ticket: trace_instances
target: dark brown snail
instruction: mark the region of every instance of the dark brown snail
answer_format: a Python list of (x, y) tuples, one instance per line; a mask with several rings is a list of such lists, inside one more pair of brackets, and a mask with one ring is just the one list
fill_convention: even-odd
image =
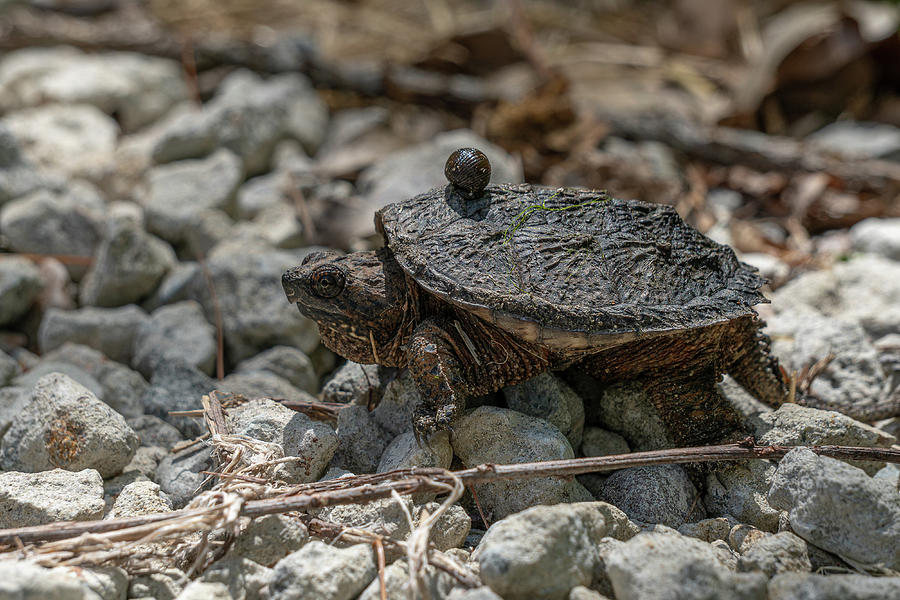
[(449, 182), (462, 191), (467, 198), (475, 198), (481, 196), (489, 182), (491, 174), (490, 162), (485, 154), (476, 148), (459, 148), (451, 154), (446, 163), (444, 173)]

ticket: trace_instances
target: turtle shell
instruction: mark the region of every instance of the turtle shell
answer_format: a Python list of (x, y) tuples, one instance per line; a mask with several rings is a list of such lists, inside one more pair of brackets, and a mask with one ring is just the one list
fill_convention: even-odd
[(740, 262), (730, 248), (710, 240), (684, 222), (671, 206), (615, 199), (599, 191), (542, 188), (525, 185), (489, 186), (482, 197), (470, 201), (447, 186), (386, 207), (375, 214), (376, 225), (401, 266), (425, 291), (465, 309), (526, 340), (561, 349), (581, 349), (610, 346), (641, 337), (699, 328), (754, 313), (751, 306), (768, 300), (758, 291), (764, 282), (754, 268)]

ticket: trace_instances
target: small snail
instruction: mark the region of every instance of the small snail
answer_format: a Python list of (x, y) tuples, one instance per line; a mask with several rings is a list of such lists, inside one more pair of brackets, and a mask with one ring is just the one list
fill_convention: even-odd
[(453, 152), (447, 160), (444, 171), (446, 177), (451, 184), (460, 189), (467, 198), (471, 199), (481, 196), (489, 182), (491, 174), (490, 162), (485, 154), (476, 148), (460, 148)]

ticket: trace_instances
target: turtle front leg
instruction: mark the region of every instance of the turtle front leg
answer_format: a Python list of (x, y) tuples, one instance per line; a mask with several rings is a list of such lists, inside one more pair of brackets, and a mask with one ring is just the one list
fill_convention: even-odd
[(435, 319), (427, 319), (418, 326), (411, 337), (407, 351), (408, 367), (421, 397), (421, 402), (416, 408), (413, 419), (413, 426), (417, 439), (427, 440), (436, 432), (450, 429), (452, 422), (465, 411), (466, 398), (471, 395), (469, 386), (464, 375), (459, 353), (459, 346), (454, 336)]

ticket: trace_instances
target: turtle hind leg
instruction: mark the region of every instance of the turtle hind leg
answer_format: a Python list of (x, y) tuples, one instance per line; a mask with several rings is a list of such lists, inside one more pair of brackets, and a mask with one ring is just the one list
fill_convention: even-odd
[(726, 366), (726, 372), (734, 378), (742, 387), (759, 400), (776, 408), (782, 404), (791, 400), (792, 392), (784, 376), (778, 360), (771, 352), (771, 339), (761, 330), (766, 323), (754, 317), (744, 317), (735, 321), (732, 332), (723, 339), (723, 350), (732, 349), (731, 357)]
[(747, 430), (739, 414), (718, 389), (717, 383), (719, 375), (713, 364), (693, 370), (660, 369), (644, 375), (639, 382), (667, 430), (669, 440), (674, 447), (699, 446), (737, 441), (747, 436)]

